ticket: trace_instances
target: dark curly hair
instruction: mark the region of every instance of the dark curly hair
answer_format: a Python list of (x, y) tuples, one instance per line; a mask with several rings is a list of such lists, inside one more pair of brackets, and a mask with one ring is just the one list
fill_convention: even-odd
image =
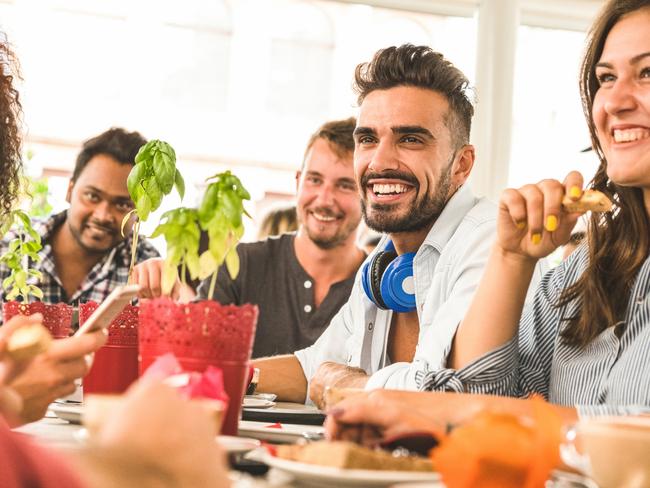
[(19, 94), (14, 85), (15, 79), (20, 79), (19, 64), (9, 44), (0, 37), (0, 167), (0, 221), (4, 220), (12, 209), (20, 189), (20, 180), (22, 172), (22, 140), (20, 126), (22, 111)]

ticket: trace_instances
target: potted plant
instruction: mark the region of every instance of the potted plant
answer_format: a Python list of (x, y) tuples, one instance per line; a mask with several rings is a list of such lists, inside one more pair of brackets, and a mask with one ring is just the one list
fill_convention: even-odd
[[(73, 310), (69, 305), (63, 303), (55, 304), (46, 304), (41, 301), (30, 301), (30, 295), (39, 300), (43, 299), (43, 293), (36, 283), (42, 279), (41, 272), (30, 267), (30, 263), (38, 263), (42, 258), (37, 254), (42, 248), (40, 236), (32, 226), (30, 217), (22, 209), (15, 209), (10, 213), (9, 217), (0, 229), (1, 235), (5, 236), (11, 230), (14, 236), (10, 242), (6, 252), (0, 258), (0, 262), (9, 268), (10, 274), (3, 281), (2, 286), (6, 293), (3, 305), (3, 319), (6, 321), (18, 314), (29, 315), (40, 312), (43, 316), (43, 324), (55, 338), (67, 337), (70, 333)], [(20, 301), (15, 300), (20, 297)]]
[[(249, 304), (241, 306), (229, 305), (223, 306), (212, 300), (184, 304), (176, 303), (166, 297), (145, 302), (141, 305), (139, 334), (141, 363), (140, 368), (142, 373), (157, 357), (172, 352), (186, 371), (202, 371), (210, 364), (223, 370), (225, 389), (231, 399), (222, 428), (225, 434), (236, 435), (242, 400), (244, 394), (258, 313), (257, 307)], [(163, 274), (163, 290), (168, 293), (175, 283), (178, 267), (183, 271), (187, 270), (192, 279), (204, 279), (212, 275), (210, 296), (215, 285), (218, 268), (225, 262), (229, 273), (234, 277), (239, 272), (239, 261), (236, 246), (243, 234), (242, 216), (246, 214), (242, 202), (251, 198), (237, 177), (228, 171), (210, 178), (199, 208), (178, 208), (165, 213), (152, 236), (163, 235), (168, 245)], [(208, 249), (199, 256), (199, 239), (202, 230), (208, 233), (209, 240)], [(181, 271), (181, 279), (185, 279), (185, 273)]]
[[(170, 144), (160, 140), (152, 140), (141, 147), (136, 156), (134, 165), (127, 179), (127, 188), (136, 207), (124, 217), (122, 224), (123, 235), (126, 225), (134, 218), (131, 258), (129, 270), (129, 281), (134, 266), (139, 234), (140, 224), (146, 220), (152, 212), (159, 208), (165, 195), (170, 194), (175, 186), (182, 200), (185, 190), (184, 180), (176, 167), (176, 153)], [(128, 304), (109, 327), (109, 336), (106, 344), (96, 353), (92, 369), (84, 379), (84, 393), (118, 393), (124, 391), (138, 376), (138, 306)], [(92, 301), (79, 305), (79, 320), (82, 325), (99, 305)]]

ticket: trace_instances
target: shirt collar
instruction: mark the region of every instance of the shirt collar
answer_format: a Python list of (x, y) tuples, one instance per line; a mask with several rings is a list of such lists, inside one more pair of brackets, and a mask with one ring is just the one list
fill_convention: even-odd
[(468, 185), (462, 185), (456, 192), (447, 203), (424, 240), (423, 245), (428, 245), (433, 247), (439, 252), (441, 252), (460, 224), (466, 215), (475, 205), (477, 200)]

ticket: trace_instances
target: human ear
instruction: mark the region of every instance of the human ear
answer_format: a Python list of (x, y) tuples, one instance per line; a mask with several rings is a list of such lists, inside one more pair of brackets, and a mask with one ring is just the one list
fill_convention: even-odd
[(68, 188), (66, 194), (66, 201), (67, 203), (71, 203), (71, 196), (75, 181), (71, 179), (69, 182)]
[(473, 167), (475, 159), (475, 150), (474, 145), (466, 144), (457, 151), (452, 170), (452, 180), (457, 187), (465, 183), (469, 176)]

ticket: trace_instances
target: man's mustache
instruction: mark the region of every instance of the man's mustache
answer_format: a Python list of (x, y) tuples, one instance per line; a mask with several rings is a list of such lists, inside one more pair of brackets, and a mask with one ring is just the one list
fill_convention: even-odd
[(414, 186), (416, 189), (419, 188), (419, 183), (417, 179), (412, 174), (396, 170), (388, 170), (380, 172), (368, 172), (363, 175), (361, 179), (361, 187), (366, 187), (371, 179), (389, 179), (400, 180), (408, 183)]

